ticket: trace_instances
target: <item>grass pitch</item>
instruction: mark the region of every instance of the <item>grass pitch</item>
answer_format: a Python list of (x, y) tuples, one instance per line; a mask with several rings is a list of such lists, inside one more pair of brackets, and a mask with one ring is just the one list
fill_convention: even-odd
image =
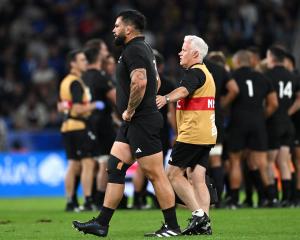
[[(87, 213), (66, 213), (63, 211), (65, 204), (64, 198), (33, 198), (31, 199), (0, 199), (0, 240), (23, 239), (34, 240), (51, 239), (55, 240), (78, 239), (97, 239), (97, 237), (88, 235), (83, 235), (76, 231), (71, 226), (72, 220), (88, 220), (92, 217), (97, 215), (97, 212)], [(216, 239), (225, 240), (270, 240), (300, 240), (300, 208), (292, 209), (251, 209), (229, 210), (212, 210), (211, 213), (213, 236), (194, 236), (190, 237), (182, 236), (174, 239), (207, 239), (212, 240)], [(144, 233), (158, 229), (163, 218), (160, 210), (145, 210), (141, 211), (129, 210), (117, 210), (112, 220), (110, 230), (107, 239), (119, 240), (126, 239), (148, 239), (143, 237)], [(184, 228), (187, 224), (186, 220), (190, 215), (190, 211), (183, 209), (178, 209), (177, 214), (181, 227)]]

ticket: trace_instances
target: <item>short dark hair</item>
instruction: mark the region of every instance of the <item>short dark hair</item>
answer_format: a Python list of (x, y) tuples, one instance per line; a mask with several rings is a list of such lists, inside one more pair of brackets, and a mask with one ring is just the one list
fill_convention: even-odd
[(98, 59), (100, 51), (99, 47), (89, 47), (84, 49), (84, 53), (89, 64), (91, 64), (95, 63)]
[(88, 40), (84, 45), (85, 48), (98, 48), (102, 45), (101, 44), (105, 43), (102, 39), (98, 38), (95, 38)]
[(145, 29), (146, 23), (146, 19), (144, 15), (143, 14), (136, 10), (126, 10), (121, 12), (117, 15), (117, 19), (118, 17), (122, 17), (122, 19), (126, 24), (130, 24), (134, 26), (136, 30), (140, 31), (141, 32)]
[(277, 46), (271, 46), (268, 50), (270, 51), (276, 61), (281, 63), (283, 62), (285, 57), (286, 57), (286, 51), (283, 49)]
[(70, 51), (69, 51), (67, 55), (66, 60), (67, 68), (70, 68), (70, 65), (72, 61), (75, 61), (78, 54), (83, 53), (83, 50), (81, 49), (74, 49)]
[(221, 51), (212, 51), (208, 53), (207, 58), (208, 59), (212, 62), (214, 62), (214, 63), (219, 65), (223, 67), (225, 67), (226, 63), (226, 58), (223, 52)]
[(291, 53), (286, 51), (286, 56), (285, 57), (291, 61), (293, 65), (293, 67), (296, 67), (296, 62), (295, 58)]

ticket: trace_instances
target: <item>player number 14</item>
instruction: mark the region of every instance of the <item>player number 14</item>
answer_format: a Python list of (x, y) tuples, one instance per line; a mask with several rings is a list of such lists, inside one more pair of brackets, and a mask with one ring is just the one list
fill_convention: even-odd
[(279, 98), (283, 98), (284, 96), (288, 96), (290, 99), (292, 96), (292, 83), (289, 81), (287, 82), (285, 86), (284, 87), (284, 83), (283, 81), (279, 81)]

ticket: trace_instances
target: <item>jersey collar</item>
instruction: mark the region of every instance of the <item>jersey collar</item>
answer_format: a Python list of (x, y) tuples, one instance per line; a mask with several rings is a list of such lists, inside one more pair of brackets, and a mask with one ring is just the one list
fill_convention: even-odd
[(143, 36), (140, 36), (136, 37), (132, 39), (124, 45), (127, 46), (132, 43), (134, 42), (141, 41), (145, 40), (145, 37)]
[(203, 65), (205, 63), (201, 62), (203, 63), (196, 63), (190, 66), (188, 69), (190, 69), (197, 65)]

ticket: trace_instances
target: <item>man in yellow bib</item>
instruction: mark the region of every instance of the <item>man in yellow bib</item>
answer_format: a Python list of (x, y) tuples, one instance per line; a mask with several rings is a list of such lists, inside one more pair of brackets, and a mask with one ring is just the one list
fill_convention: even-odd
[(67, 64), (69, 68), (69, 73), (62, 81), (60, 85), (60, 101), (58, 105), (58, 110), (64, 113), (64, 120), (61, 127), (61, 131), (68, 161), (68, 166), (65, 179), (65, 184), (67, 199), (66, 211), (75, 211), (79, 210), (76, 195), (74, 188), (76, 176), (81, 175), (81, 179), (85, 201), (85, 208), (90, 207), (91, 209), (92, 201), (92, 185), (95, 161), (92, 158), (92, 147), (96, 138), (91, 131), (89, 131), (87, 124), (87, 119), (95, 108), (101, 110), (106, 106), (102, 101), (91, 102), (90, 90), (84, 83), (81, 78), (83, 72), (85, 72), (87, 68), (87, 61), (83, 51), (79, 49), (68, 52), (67, 59)]
[[(212, 232), (208, 215), (210, 200), (209, 193), (205, 181), (205, 175), (208, 164), (208, 160), (210, 149), (216, 144), (217, 130), (215, 124), (215, 109), (214, 105), (215, 97), (215, 85), (213, 77), (204, 64), (203, 59), (206, 55), (208, 51), (208, 46), (202, 39), (196, 36), (186, 36), (180, 54), (180, 65), (186, 69), (185, 74), (178, 88), (164, 96), (157, 96), (156, 102), (159, 109), (169, 102), (177, 102), (176, 113), (178, 136), (172, 150), (172, 154), (169, 163), (169, 167), (167, 171), (170, 181), (176, 193), (192, 212), (192, 217), (187, 228), (181, 233), (184, 235), (197, 235), (204, 234), (211, 235)], [(184, 177), (186, 170), (192, 184)]]

